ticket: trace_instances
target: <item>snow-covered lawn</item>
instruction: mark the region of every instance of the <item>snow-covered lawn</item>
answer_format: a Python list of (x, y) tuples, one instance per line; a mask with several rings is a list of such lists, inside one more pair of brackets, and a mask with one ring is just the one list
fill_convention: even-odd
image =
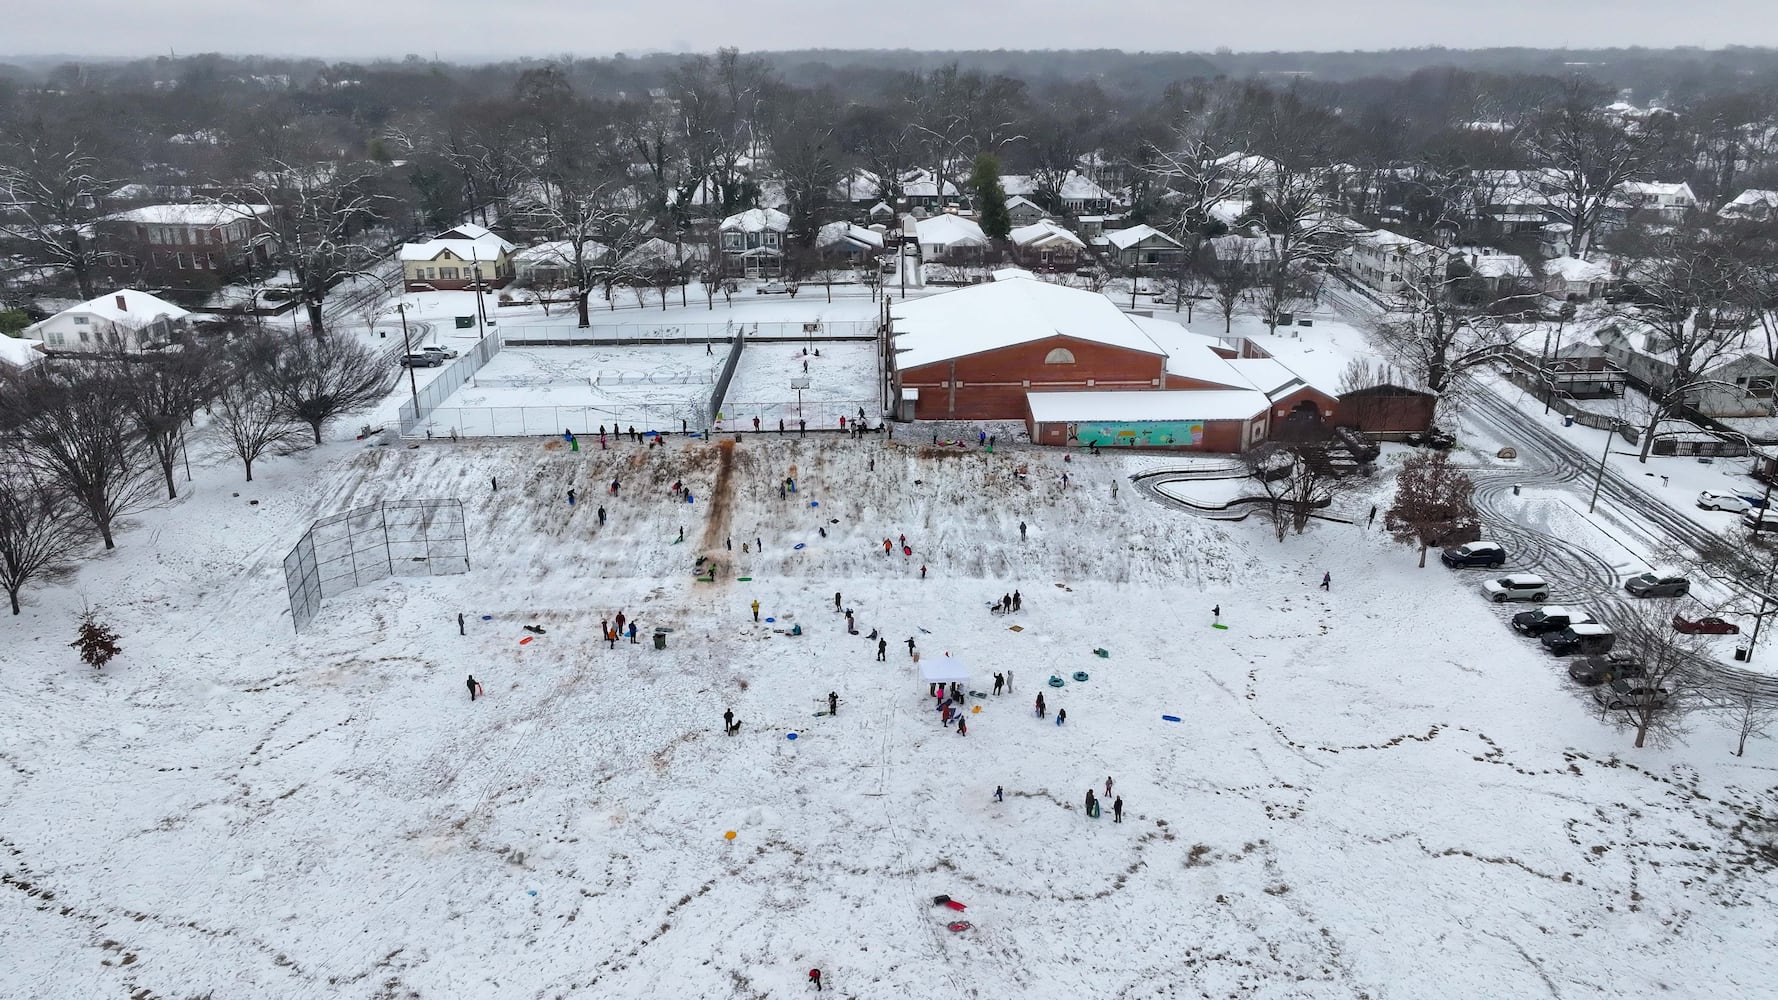
[[(1474, 591), (1477, 574), (1415, 569), (1413, 554), (1358, 526), (1320, 524), (1280, 545), (1262, 523), (1208, 524), (1101, 485), (1150, 458), (1081, 458), (1064, 492), (1059, 454), (1028, 449), (936, 453), (915, 441), (752, 436), (729, 448), (675, 438), (667, 448), (568, 451), (558, 439), (329, 447), (264, 464), (254, 485), (202, 455), (186, 499), (141, 515), (68, 584), (31, 590), (25, 615), (4, 624), (9, 696), (0, 703), (0, 996), (693, 997), (800, 995), (812, 966), (844, 997), (1319, 997), (1763, 995), (1774, 973), (1770, 744), (1737, 759), (1720, 724), (1700, 719), (1688, 746), (1640, 751), (1595, 720), (1556, 662), (1506, 630)], [(470, 518), (472, 573), (385, 582), (328, 601), (306, 634), (291, 634), (281, 559), (314, 516), (383, 498), (460, 497)], [(1014, 672), (1012, 695), (972, 699), (967, 737), (941, 726), (909, 657), (909, 636), (923, 656), (963, 660), (978, 691)], [(120, 631), (125, 653), (99, 673), (66, 647), (84, 601)], [(1113, 776), (1125, 822), (1084, 817), (1081, 799)], [(596, 632), (618, 610), (639, 621), (644, 643), (606, 648)], [(1025, 610), (994, 617), (985, 605), (1017, 588)], [(691, 579), (698, 554), (720, 561), (715, 584)], [(905, 534), (913, 556), (882, 555), (881, 541)], [(1067, 723), (1033, 717), (1038, 691)], [(815, 717), (830, 690), (841, 697), (838, 717)], [(721, 734), (724, 708), (743, 720), (740, 736)], [(931, 905), (940, 893), (969, 904), (964, 914)], [(845, 634), (835, 591), (864, 635)], [(472, 704), (464, 683), (472, 672), (488, 693)], [(695, 504), (668, 496), (675, 479), (691, 487)]]
[[(872, 426), (881, 422), (882, 408), (879, 389), (877, 347), (873, 341), (817, 341), (802, 344), (750, 342), (743, 351), (725, 398), (724, 415), (744, 427), (756, 415), (771, 429), (780, 418), (794, 429), (800, 416), (812, 427), (835, 429), (842, 414), (851, 421), (862, 407)], [(808, 387), (801, 390), (801, 411), (798, 407), (799, 391), (791, 386), (793, 380), (808, 379)]]

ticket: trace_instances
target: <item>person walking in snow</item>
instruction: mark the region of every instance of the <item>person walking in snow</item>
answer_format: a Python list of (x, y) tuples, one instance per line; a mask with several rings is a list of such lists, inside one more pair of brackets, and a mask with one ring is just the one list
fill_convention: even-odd
[(799, 437), (806, 436), (806, 420), (799, 418)]
[(1320, 584), (1320, 589), (1327, 591), (1330, 589), (1331, 576), (1331, 572), (1324, 572), (1324, 574)]
[(1008, 612), (1012, 611), (1013, 605), (1011, 594), (1003, 594), (1003, 597), (1001, 601), (1001, 607)]
[(469, 674), (466, 683), (472, 702), (476, 700), (480, 690), (480, 683), (474, 678), (473, 674)]
[(733, 735), (733, 724), (734, 714), (731, 707), (723, 713), (726, 735)]
[(1041, 691), (1037, 696), (1035, 702), (1035, 708), (1036, 714), (1039, 719), (1045, 718), (1046, 708), (1045, 700)]
[(1012, 611), (1020, 611), (1022, 598), (1019, 591), (1015, 589), (1012, 595)]
[(620, 488), (620, 481), (618, 478), (614, 478), (611, 484), (610, 489), (611, 494), (614, 496), (618, 495)]
[(1113, 806), (1114, 816), (1114, 822), (1121, 823), (1121, 819), (1123, 808), (1121, 796), (1114, 798)]
[(886, 647), (887, 643), (885, 638), (878, 638), (877, 657), (877, 662), (886, 662)]
[(1022, 542), (1026, 540), (1027, 532), (1027, 524), (1022, 520), (1019, 525), (1019, 529)]
[(1063, 725), (1066, 717), (1066, 710), (1065, 709), (1059, 709), (1055, 721), (1055, 725), (1059, 727)]
[(995, 672), (994, 677), (993, 694), (997, 696), (1001, 694), (1004, 681), (1003, 675)]
[(751, 602), (751, 608), (754, 620), (757, 623), (760, 619), (759, 610), (760, 612), (760, 606), (758, 600), (756, 599)]
[(637, 633), (638, 635), (638, 627), (635, 621), (632, 620), (628, 626), (628, 639), (633, 644), (638, 642)]
[(1094, 792), (1089, 788), (1086, 793), (1084, 802), (1085, 808), (1085, 813), (1089, 819), (1093, 816), (1096, 802)]
[(614, 630), (607, 632), (608, 649), (614, 650), (618, 633)]
[(925, 580), (927, 572), (927, 567), (923, 564), (920, 569), (920, 578)]
[(621, 633), (625, 627), (626, 617), (621, 611), (615, 615), (614, 620), (616, 626), (616, 630)]
[(846, 618), (847, 630), (849, 634), (856, 634), (854, 622), (854, 616), (851, 609), (847, 609), (845, 614)]
[(460, 613), (457, 616), (458, 620), (460, 636), (466, 635), (465, 624), (465, 618), (464, 614)]
[(1111, 796), (1113, 789), (1113, 780), (1111, 776), (1108, 776), (1105, 783), (1104, 790), (1104, 795)]
[(885, 538), (883, 542), (883, 549), (885, 556), (889, 555), (891, 550), (891, 539)]
[(915, 648), (915, 640), (911, 635), (906, 641), (910, 656), (911, 658), (914, 654)]
[(967, 718), (960, 713), (958, 719), (958, 723), (957, 734), (965, 737), (967, 729)]
[(1213, 607), (1213, 623), (1219, 623), (1220, 619), (1220, 605), (1218, 604)]
[(830, 692), (827, 697), (828, 705), (828, 712), (830, 716), (837, 716), (837, 707), (838, 697), (836, 692)]
[(599, 524), (602, 528), (606, 523), (606, 519), (607, 515), (606, 510), (603, 506), (598, 507), (597, 515)]
[(1009, 669), (1005, 672), (1006, 682), (1006, 692), (1011, 693), (1013, 686), (1013, 671)]
[(761, 422), (757, 416), (752, 419), (753, 428), (756, 433), (760, 431), (761, 427)]
[(978, 446), (982, 446), (986, 444), (987, 440), (987, 436), (985, 430), (978, 430)]
[(840, 610), (842, 606), (842, 598), (840, 592), (836, 592), (834, 596), (834, 602), (836, 610)]
[(808, 977), (810, 982), (814, 985), (818, 992), (822, 990), (821, 973), (818, 968), (813, 968), (809, 970)]
[(996, 802), (1003, 802), (1003, 786), (997, 785), (994, 796)]
[(568, 505), (572, 507), (575, 505), (576, 497), (576, 492), (574, 488), (570, 487), (566, 493)]

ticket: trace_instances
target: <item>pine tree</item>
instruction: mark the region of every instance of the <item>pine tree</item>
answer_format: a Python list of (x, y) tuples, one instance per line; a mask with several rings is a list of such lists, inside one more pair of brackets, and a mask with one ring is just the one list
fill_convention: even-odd
[(970, 185), (981, 228), (986, 236), (996, 241), (1005, 240), (1010, 234), (1011, 220), (1005, 203), (1006, 199), (1000, 180), (998, 160), (992, 155), (984, 153), (976, 158), (970, 181)]
[(78, 647), (82, 661), (100, 669), (112, 658), (122, 651), (117, 633), (97, 620), (97, 612), (90, 608), (82, 612), (80, 619), (79, 638), (69, 646)]

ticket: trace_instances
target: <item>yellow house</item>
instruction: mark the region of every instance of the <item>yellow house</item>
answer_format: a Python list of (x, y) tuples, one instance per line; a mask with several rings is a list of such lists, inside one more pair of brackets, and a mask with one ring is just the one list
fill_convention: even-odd
[(514, 278), (512, 256), (514, 245), (483, 227), (466, 223), (424, 242), (403, 244), (400, 254), (404, 276), (404, 286), (406, 291), (464, 290), (480, 284), (484, 289), (502, 287)]

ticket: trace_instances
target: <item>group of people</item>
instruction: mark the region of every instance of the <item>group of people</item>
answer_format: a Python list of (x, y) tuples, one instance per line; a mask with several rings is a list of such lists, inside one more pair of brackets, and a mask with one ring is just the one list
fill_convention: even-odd
[[(630, 642), (634, 643), (638, 642), (638, 626), (634, 620), (626, 620), (625, 614), (620, 610), (610, 620), (602, 619), (601, 624), (601, 637), (608, 641), (608, 648), (614, 648), (618, 639), (627, 636)], [(628, 631), (625, 633), (626, 621)]]
[[(1087, 818), (1098, 818), (1101, 814), (1101, 805), (1093, 790), (1089, 787), (1085, 796), (1085, 809)], [(1113, 799), (1112, 809), (1114, 814), (1114, 822), (1121, 823), (1123, 804), (1120, 794)], [(1111, 796), (1113, 787), (1112, 778), (1108, 776), (1105, 783), (1105, 796)]]
[(1016, 589), (1012, 593), (1003, 595), (1001, 599), (991, 606), (992, 613), (1003, 614), (1021, 611), (1022, 599), (1020, 592)]
[(935, 709), (940, 714), (942, 724), (948, 728), (952, 722), (956, 722), (958, 735), (967, 736), (967, 718), (963, 708), (966, 698), (966, 694), (957, 682), (952, 682), (948, 684), (936, 683), (931, 686), (931, 693), (936, 702)]

